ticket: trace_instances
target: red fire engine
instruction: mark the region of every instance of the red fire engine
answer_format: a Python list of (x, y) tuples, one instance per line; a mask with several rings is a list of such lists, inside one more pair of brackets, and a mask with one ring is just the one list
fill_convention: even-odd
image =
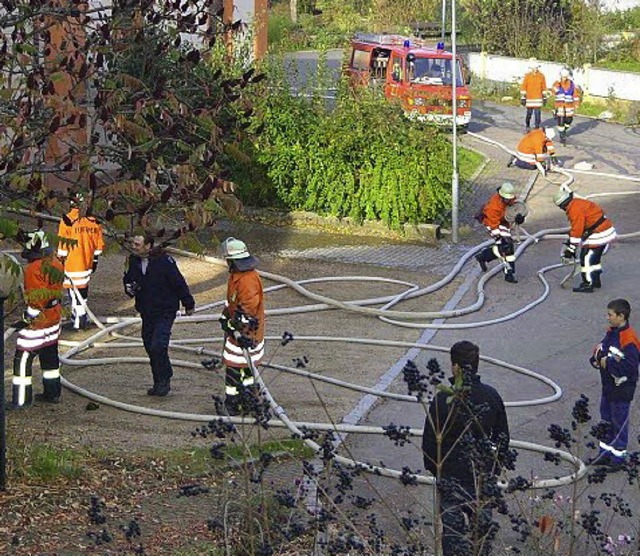
[(353, 86), (382, 86), (387, 99), (398, 100), (409, 117), (444, 124), (452, 124), (452, 88), (454, 76), (456, 81), (457, 119), (458, 126), (467, 127), (471, 117), (471, 99), (462, 65), (462, 59), (458, 56), (454, 65), (452, 53), (445, 51), (442, 42), (435, 46), (419, 38), (395, 35), (358, 33), (352, 42), (352, 49), (347, 72)]

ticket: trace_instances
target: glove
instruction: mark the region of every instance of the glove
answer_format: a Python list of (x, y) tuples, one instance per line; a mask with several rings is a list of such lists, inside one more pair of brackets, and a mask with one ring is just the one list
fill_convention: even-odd
[(521, 98), (520, 101), (521, 106), (525, 107), (526, 105), (526, 98)]
[(131, 282), (133, 283), (129, 283), (125, 284), (125, 293), (131, 298), (135, 297), (135, 296), (140, 289), (140, 285), (136, 282)]
[(34, 318), (30, 316), (27, 310), (24, 310), (22, 314), (21, 320), (18, 321), (12, 324), (11, 327), (17, 330), (23, 329), (29, 326), (33, 322)]
[(565, 248), (562, 257), (566, 259), (571, 259), (571, 260), (575, 259), (576, 255), (576, 249), (574, 245), (566, 245), (565, 243)]
[(628, 380), (628, 376), (624, 376), (616, 377), (614, 375), (613, 380), (614, 378), (614, 383), (616, 387), (619, 386), (624, 383)]
[(546, 106), (547, 102), (547, 98), (545, 95), (542, 100), (543, 106)]
[(514, 220), (516, 225), (520, 225), (524, 223), (525, 219), (525, 216), (520, 214), (518, 214), (515, 216), (515, 220)]
[(195, 307), (190, 307), (192, 308), (185, 308), (185, 315), (190, 316), (194, 314)]
[(221, 328), (225, 334), (233, 334), (231, 333), (235, 330), (234, 328), (231, 324), (229, 318), (225, 315), (224, 314), (217, 320), (219, 320)]
[(98, 266), (98, 257), (97, 255), (93, 257), (92, 270), (92, 272), (95, 272)]

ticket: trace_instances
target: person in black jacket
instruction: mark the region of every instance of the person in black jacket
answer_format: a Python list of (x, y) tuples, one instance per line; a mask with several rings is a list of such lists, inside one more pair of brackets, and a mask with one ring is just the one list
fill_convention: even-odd
[(146, 393), (152, 396), (166, 396), (170, 390), (170, 380), (173, 374), (168, 352), (172, 327), (181, 302), (187, 315), (193, 314), (195, 303), (187, 284), (174, 259), (168, 255), (160, 248), (154, 248), (154, 241), (152, 237), (135, 236), (132, 241), (132, 248), (135, 254), (130, 255), (123, 279), (125, 293), (130, 297), (135, 297), (135, 307), (142, 317), (142, 337), (144, 346), (149, 358), (153, 376), (153, 386)]
[(492, 523), (492, 494), (497, 490), (497, 477), (507, 456), (510, 437), (505, 407), (501, 397), (495, 389), (481, 382), (477, 373), (479, 361), (479, 347), (468, 341), (461, 341), (452, 346), (450, 352), (452, 367), (452, 387), (439, 391), (431, 402), (425, 424), (422, 447), (425, 469), (435, 476), (438, 493), (443, 530), (442, 549), (444, 556), (491, 553), (491, 542), (496, 532), (497, 524)]

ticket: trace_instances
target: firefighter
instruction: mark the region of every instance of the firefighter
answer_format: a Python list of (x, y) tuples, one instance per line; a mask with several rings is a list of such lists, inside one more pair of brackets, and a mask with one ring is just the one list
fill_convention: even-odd
[(223, 354), (223, 361), (226, 367), (224, 412), (231, 416), (239, 415), (247, 411), (249, 403), (243, 404), (243, 399), (249, 402), (251, 397), (257, 397), (254, 376), (243, 352), (243, 348), (247, 350), (253, 365), (259, 364), (264, 354), (264, 338), (265, 316), (263, 286), (259, 275), (256, 269), (259, 261), (250, 254), (245, 243), (230, 236), (222, 243), (223, 255), (227, 262), (230, 274), (227, 286), (227, 296), (220, 322), (225, 335)]
[(573, 121), (574, 113), (578, 106), (580, 99), (580, 90), (575, 84), (571, 78), (569, 70), (564, 67), (560, 73), (560, 78), (553, 84), (552, 89), (555, 96), (555, 113), (560, 139), (563, 145), (566, 144), (566, 138), (569, 128)]
[(555, 130), (551, 127), (547, 127), (542, 129), (534, 129), (522, 137), (516, 149), (516, 156), (511, 158), (506, 167), (510, 167), (514, 165), (520, 168), (532, 170), (537, 168), (536, 162), (541, 163), (545, 172), (551, 169), (553, 164), (558, 164), (555, 155), (555, 147), (553, 143), (555, 136)]
[(544, 74), (540, 70), (540, 63), (534, 58), (529, 59), (529, 72), (526, 73), (521, 84), (521, 105), (526, 108), (526, 119), (525, 117), (526, 132), (530, 132), (530, 126), (532, 114), (534, 115), (534, 123), (537, 130), (541, 125), (541, 108), (546, 102), (548, 93)]
[(61, 220), (58, 231), (59, 241), (57, 255), (64, 262), (65, 278), (64, 284), (71, 307), (74, 329), (86, 328), (87, 318), (85, 304), (88, 298), (89, 282), (98, 265), (98, 259), (104, 248), (102, 229), (94, 217), (86, 215), (84, 209), (84, 199), (82, 194), (78, 193), (71, 198), (71, 209)]
[(608, 249), (609, 244), (616, 238), (616, 231), (612, 223), (605, 215), (601, 207), (595, 203), (586, 199), (575, 197), (573, 192), (561, 187), (554, 195), (554, 203), (565, 212), (570, 223), (569, 239), (565, 242), (562, 256), (563, 262), (571, 262), (575, 260), (577, 249), (580, 245), (581, 284), (573, 289), (574, 292), (589, 293), (593, 292), (595, 288), (600, 288), (602, 271), (601, 258)]
[(63, 290), (63, 267), (60, 261), (54, 256), (44, 232), (40, 229), (32, 232), (20, 233), (19, 238), (24, 245), (22, 256), (27, 262), (24, 272), (24, 298), (27, 306), (23, 314), (22, 320), (13, 325), (18, 331), (14, 360), (12, 384), (12, 409), (26, 408), (33, 404), (32, 366), (34, 358), (38, 356), (42, 373), (43, 393), (35, 395), (35, 400), (55, 404), (59, 403), (61, 394), (58, 346), (62, 309), (61, 301)]
[[(475, 257), (483, 272), (487, 272), (487, 263), (499, 258), (504, 262), (505, 281), (511, 283), (517, 283), (515, 276), (515, 250), (514, 243), (511, 233), (511, 225), (505, 218), (507, 207), (515, 203), (516, 196), (514, 185), (506, 181), (489, 200), (485, 205), (477, 218), (486, 227), (494, 241), (494, 245), (486, 247)], [(524, 223), (524, 215), (517, 214), (514, 221), (518, 225)]]

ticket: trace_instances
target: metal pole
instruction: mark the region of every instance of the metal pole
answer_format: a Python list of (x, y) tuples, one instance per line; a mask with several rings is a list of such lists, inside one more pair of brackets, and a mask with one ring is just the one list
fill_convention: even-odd
[(0, 365), (1, 377), (0, 394), (0, 491), (6, 491), (6, 420), (5, 403), (4, 350), (4, 315), (5, 297), (0, 297), (0, 352), (2, 359)]
[(451, 30), (452, 52), (452, 142), (453, 146), (452, 169), (452, 239), (453, 243), (458, 243), (459, 239), (458, 235), (459, 229), (459, 185), (458, 172), (457, 149), (457, 80), (458, 72), (456, 52), (456, 1), (451, 0)]
[(445, 41), (445, 37), (446, 15), (446, 0), (442, 0), (442, 10), (441, 31), (441, 41), (443, 42)]

